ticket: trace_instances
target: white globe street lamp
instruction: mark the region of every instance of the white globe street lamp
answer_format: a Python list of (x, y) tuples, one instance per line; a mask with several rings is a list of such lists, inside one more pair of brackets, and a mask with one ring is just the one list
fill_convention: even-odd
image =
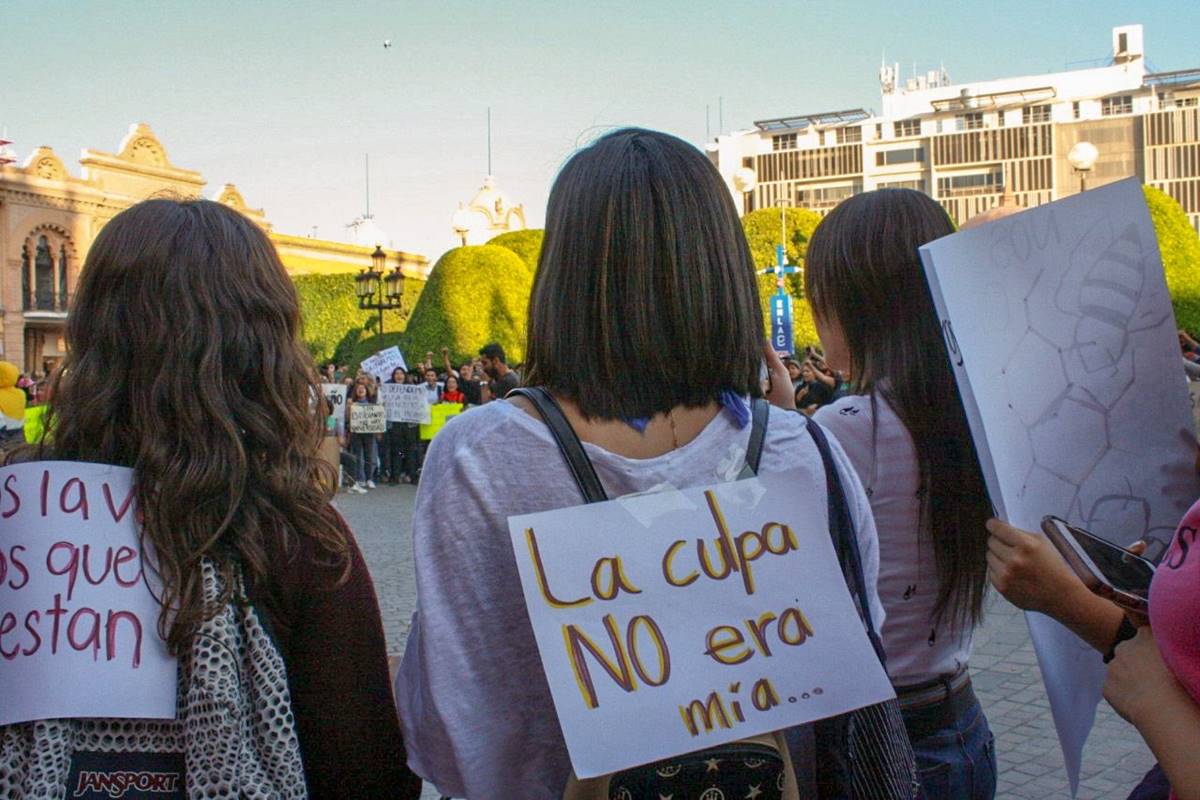
[(1074, 171), (1080, 175), (1080, 192), (1086, 191), (1086, 181), (1087, 175), (1093, 168), (1099, 156), (1099, 151), (1092, 143), (1085, 141), (1079, 141), (1071, 148), (1067, 155), (1067, 159)]

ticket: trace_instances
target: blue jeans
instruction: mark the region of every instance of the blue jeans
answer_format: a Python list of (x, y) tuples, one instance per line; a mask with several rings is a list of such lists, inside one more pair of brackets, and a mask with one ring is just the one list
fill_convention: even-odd
[(993, 800), (996, 791), (997, 774), (994, 739), (978, 701), (976, 700), (961, 712), (953, 724), (912, 741), (925, 800)]

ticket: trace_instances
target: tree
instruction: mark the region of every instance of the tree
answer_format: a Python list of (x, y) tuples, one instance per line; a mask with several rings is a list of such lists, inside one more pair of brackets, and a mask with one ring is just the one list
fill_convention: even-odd
[[(357, 352), (368, 346), (371, 353), (380, 348), (376, 334), (379, 312), (360, 310), (355, 292), (354, 273), (335, 274), (307, 274), (292, 277), (300, 300), (302, 320), (302, 338), (318, 363), (334, 360), (339, 363), (357, 363)], [(401, 309), (411, 311), (415, 306), (424, 286), (424, 281), (411, 278), (405, 280)], [(405, 315), (394, 311), (385, 312), (385, 328), (389, 344), (393, 344), (405, 326)]]
[(536, 270), (544, 235), (543, 229), (527, 229), (504, 233), (492, 238), (486, 244), (504, 247), (512, 251), (528, 266), (531, 276)]
[(440, 355), (441, 346), (448, 347), (455, 362), (475, 355), (484, 344), (495, 341), (503, 346), (511, 364), (524, 360), (527, 310), (532, 283), (532, 275), (525, 262), (510, 249), (494, 245), (458, 247), (445, 253), (434, 267), (414, 311), (402, 341), (402, 349), (407, 359), (422, 359), (429, 350)]
[(1200, 238), (1190, 223), (1184, 210), (1176, 200), (1155, 187), (1144, 185), (1143, 189), (1157, 237), (1177, 325), (1194, 334), (1200, 330)]
[[(776, 245), (780, 242), (781, 218), (780, 207), (755, 210), (743, 216), (742, 223), (756, 269), (764, 269), (776, 264)], [(804, 266), (809, 239), (822, 217), (810, 209), (785, 208), (784, 213), (785, 252), (787, 263)], [(807, 344), (817, 344), (818, 341), (810, 307), (804, 297), (802, 272), (785, 277), (785, 285), (793, 299), (793, 326), (795, 347), (799, 348)], [(767, 273), (758, 277), (765, 324), (769, 325), (769, 312), (770, 296), (776, 292), (776, 277)]]

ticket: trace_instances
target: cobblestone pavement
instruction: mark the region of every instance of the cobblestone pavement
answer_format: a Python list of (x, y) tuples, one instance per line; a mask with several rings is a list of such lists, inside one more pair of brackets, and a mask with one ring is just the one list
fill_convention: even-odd
[[(972, 662), (973, 681), (995, 736), (999, 767), (998, 799), (1065, 800), (1070, 799), (1063, 763), (1048, 704), (1023, 615), (997, 596), (993, 596), (984, 625), (977, 631)], [(337, 503), (354, 530), (375, 582), (390, 652), (402, 652), (415, 602), (415, 582), (412, 559), (410, 529), (415, 489), (409, 486), (381, 487), (364, 496), (340, 495)], [(1102, 702), (1084, 757), (1083, 772), (1078, 797), (1082, 800), (1124, 800), (1154, 760), (1135, 731)], [(424, 797), (437, 798), (428, 788)]]

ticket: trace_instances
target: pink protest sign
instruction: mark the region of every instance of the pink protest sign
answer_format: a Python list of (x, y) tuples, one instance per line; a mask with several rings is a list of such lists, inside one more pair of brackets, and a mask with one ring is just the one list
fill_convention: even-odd
[(65, 717), (174, 718), (178, 668), (157, 631), (160, 606), (152, 592), (153, 572), (144, 568), (137, 532), (132, 470), (113, 466), (60, 461), (26, 463), (0, 468), (0, 724)]

